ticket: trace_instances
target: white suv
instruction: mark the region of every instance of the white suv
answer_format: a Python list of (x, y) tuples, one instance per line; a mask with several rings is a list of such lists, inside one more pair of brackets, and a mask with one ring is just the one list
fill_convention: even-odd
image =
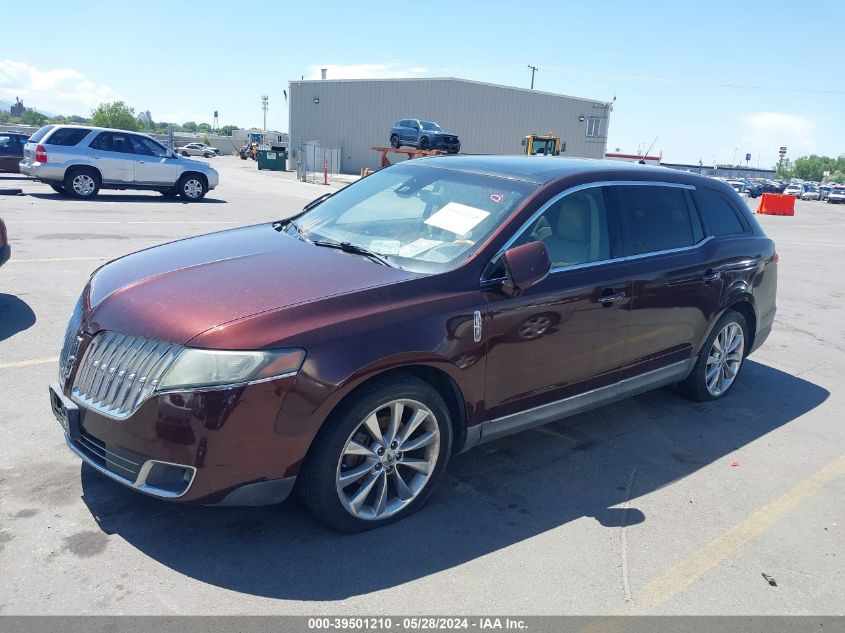
[(21, 173), (50, 185), (55, 191), (83, 199), (94, 198), (100, 189), (137, 189), (158, 191), (168, 197), (179, 195), (187, 201), (199, 201), (220, 182), (218, 172), (207, 163), (182, 157), (162, 145), (147, 135), (119, 130), (81, 126), (48, 125), (41, 128), (24, 144), (24, 157), (19, 165)]

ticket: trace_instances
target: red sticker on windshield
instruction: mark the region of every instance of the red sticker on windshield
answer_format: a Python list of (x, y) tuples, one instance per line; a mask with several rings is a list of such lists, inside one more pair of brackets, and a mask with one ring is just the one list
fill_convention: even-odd
[(492, 194), (489, 196), (492, 201), (498, 203), (502, 201), (504, 197), (503, 195), (499, 194)]

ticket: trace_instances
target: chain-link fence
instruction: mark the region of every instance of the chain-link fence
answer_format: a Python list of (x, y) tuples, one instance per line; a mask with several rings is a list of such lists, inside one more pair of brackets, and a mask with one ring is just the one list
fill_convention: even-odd
[(341, 148), (324, 147), (318, 144), (308, 142), (299, 144), (297, 160), (297, 179), (304, 182), (323, 183), (327, 175), (329, 180), (340, 173)]

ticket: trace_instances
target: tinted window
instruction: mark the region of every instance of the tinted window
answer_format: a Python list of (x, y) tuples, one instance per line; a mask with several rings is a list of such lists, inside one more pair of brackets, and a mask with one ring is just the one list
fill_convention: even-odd
[(90, 147), (97, 150), (127, 153), (132, 153), (127, 134), (108, 132), (102, 132), (90, 143)]
[(745, 229), (731, 204), (719, 193), (702, 188), (694, 193), (695, 200), (711, 235), (717, 236), (732, 235), (744, 233)]
[(607, 212), (602, 188), (596, 187), (569, 194), (554, 203), (516, 239), (515, 246), (534, 241), (541, 241), (546, 245), (553, 267), (567, 266), (610, 259), (610, 245)]
[(54, 125), (48, 125), (44, 126), (35, 132), (29, 139), (30, 142), (36, 143), (40, 141), (45, 135), (55, 127)]
[(89, 134), (90, 130), (74, 128), (57, 128), (46, 140), (44, 144), (66, 146), (73, 146), (77, 144)]
[(143, 137), (132, 135), (131, 140), (134, 154), (163, 157), (167, 155), (167, 150), (161, 145), (150, 139)]
[(683, 189), (675, 187), (651, 186), (614, 186), (613, 189), (618, 201), (622, 228), (623, 247), (627, 254), (640, 254), (690, 246), (695, 243), (692, 220)]
[(18, 144), (12, 136), (8, 135), (0, 135), (0, 153), (8, 153), (13, 147), (17, 148)]

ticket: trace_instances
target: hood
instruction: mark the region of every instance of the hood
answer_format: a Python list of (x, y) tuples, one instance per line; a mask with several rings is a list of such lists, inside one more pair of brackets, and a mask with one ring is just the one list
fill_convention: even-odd
[(374, 263), (363, 257), (312, 245), (277, 231), (269, 223), (215, 233), (170, 243), (135, 253), (106, 264), (93, 274), (88, 290), (88, 329), (92, 332), (107, 329), (149, 338), (184, 344), (206, 330), (259, 313), (316, 301), (368, 288), (397, 283), (420, 275)]

